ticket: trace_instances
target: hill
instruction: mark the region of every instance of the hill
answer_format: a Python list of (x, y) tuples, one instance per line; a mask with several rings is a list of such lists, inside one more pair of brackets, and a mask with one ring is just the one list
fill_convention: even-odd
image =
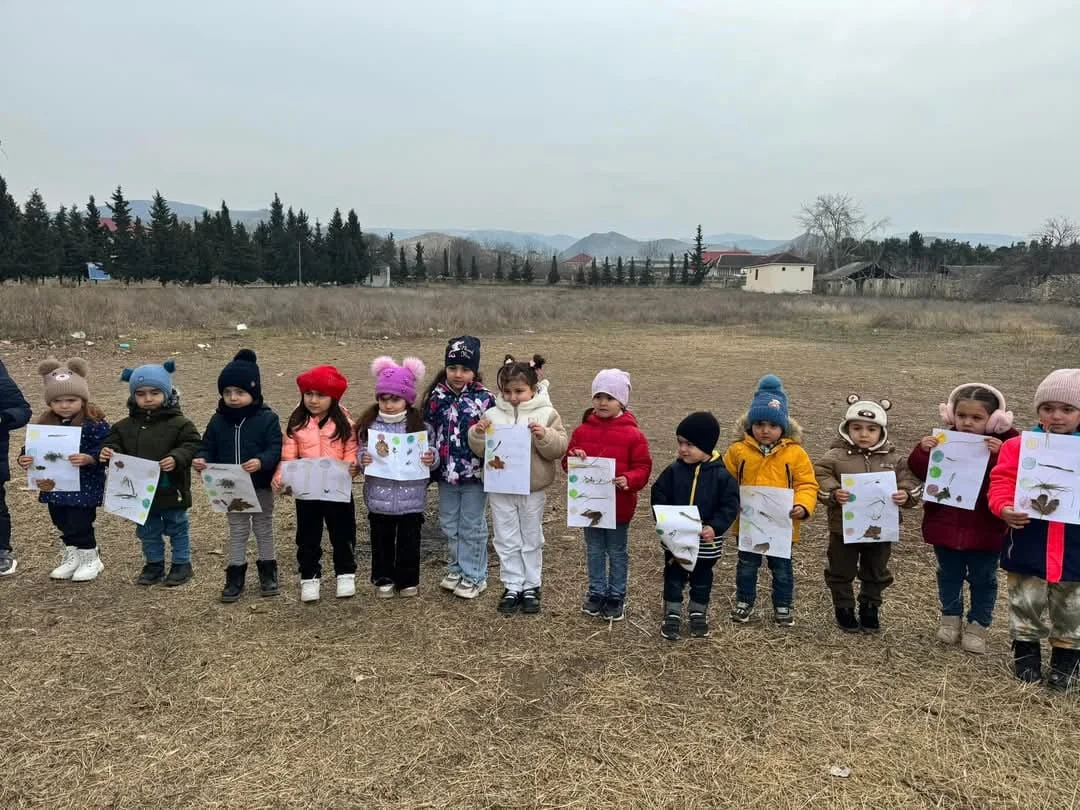
[(546, 234), (495, 229), (401, 229), (376, 227), (364, 230), (384, 237), (393, 232), (395, 240), (410, 239), (432, 233), (437, 233), (472, 241), (489, 249), (497, 249), (507, 252), (522, 252), (559, 253), (575, 242), (576, 237), (564, 234)]
[(559, 257), (564, 259), (582, 253), (600, 258), (607, 257), (614, 259), (619, 257), (628, 258), (643, 258), (647, 257), (662, 258), (674, 253), (678, 256), (692, 248), (691, 244), (675, 239), (662, 239), (642, 241), (612, 231), (604, 234), (594, 233), (581, 239), (564, 249)]
[[(748, 234), (734, 233), (707, 234), (703, 238), (706, 245), (715, 249), (737, 249), (746, 250), (755, 253), (770, 253), (782, 250), (786, 245), (790, 244), (791, 240), (780, 240), (763, 238)], [(692, 237), (686, 241), (693, 242)]]
[[(180, 202), (169, 201), (169, 207), (179, 220), (194, 221), (200, 219), (205, 211), (210, 210), (211, 214), (220, 209), (209, 209), (205, 206)], [(261, 221), (269, 220), (270, 213), (268, 209), (248, 210), (230, 209), (230, 218), (234, 225), (240, 221), (249, 229), (254, 227)], [(129, 200), (132, 216), (141, 218), (144, 223), (149, 220), (149, 213), (152, 206), (152, 200)], [(111, 209), (108, 203), (108, 196), (103, 201), (99, 201), (98, 205), (102, 216), (106, 217), (111, 216)]]

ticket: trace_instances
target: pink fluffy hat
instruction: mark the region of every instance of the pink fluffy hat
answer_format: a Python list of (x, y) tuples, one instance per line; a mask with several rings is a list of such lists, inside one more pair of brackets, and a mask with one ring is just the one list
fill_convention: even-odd
[(416, 385), (424, 376), (426, 368), (422, 360), (415, 357), (406, 357), (400, 366), (389, 356), (379, 356), (372, 362), (371, 369), (375, 379), (375, 396), (386, 394), (401, 397), (412, 407), (417, 397)]

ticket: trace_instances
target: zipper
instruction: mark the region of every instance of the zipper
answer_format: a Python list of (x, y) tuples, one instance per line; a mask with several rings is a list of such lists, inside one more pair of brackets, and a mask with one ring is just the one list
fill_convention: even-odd
[(246, 420), (246, 418), (234, 428), (234, 442), (235, 464), (241, 464), (240, 453), (240, 437), (241, 429)]

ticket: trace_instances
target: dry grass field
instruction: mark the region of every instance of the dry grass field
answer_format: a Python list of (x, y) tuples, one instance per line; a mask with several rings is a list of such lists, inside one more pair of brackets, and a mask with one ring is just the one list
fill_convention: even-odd
[[(662, 562), (644, 499), (633, 524), (628, 621), (611, 626), (578, 613), (586, 577), (581, 532), (565, 528), (563, 477), (550, 490), (542, 615), (498, 616), (497, 563), (492, 555), (491, 590), (472, 604), (439, 592), (440, 558), (426, 557), (420, 599), (377, 601), (366, 587), (353, 600), (298, 603), (291, 503), (280, 501), (275, 517), (284, 595), (219, 604), (226, 522), (208, 511), (199, 485), (191, 520), (196, 580), (181, 589), (135, 587), (141, 557), (133, 525), (108, 515), (98, 518), (105, 573), (86, 586), (47, 580), (59, 548), (44, 508), (15, 484), (8, 488), (20, 568), (0, 583), (0, 807), (95, 808), (519, 807), (986, 808), (1080, 807), (1080, 702), (1011, 679), (1005, 611), (1000, 601), (985, 658), (938, 646), (933, 555), (918, 534), (919, 513), (908, 513), (878, 637), (850, 637), (835, 629), (823, 577), (824, 512), (812, 519), (795, 554), (797, 625), (781, 630), (760, 615), (740, 628), (727, 621), (733, 587), (732, 545), (716, 571), (712, 639), (667, 642), (658, 635)], [(674, 457), (673, 425), (688, 411), (707, 407), (731, 425), (765, 371), (781, 374), (813, 457), (828, 447), (849, 392), (894, 399), (892, 438), (906, 451), (935, 423), (938, 402), (960, 381), (985, 380), (1003, 388), (1023, 425), (1031, 422), (1034, 385), (1054, 366), (1076, 366), (1075, 310), (928, 303), (774, 298), (708, 291), (690, 292), (314, 291), (309, 302), (293, 291), (182, 291), (69, 290), (33, 309), (56, 291), (3, 288), (0, 292), (0, 355), (37, 409), (41, 386), (33, 368), (48, 350), (88, 357), (93, 395), (113, 419), (124, 415), (121, 367), (175, 356), (186, 413), (202, 428), (216, 405), (216, 374), (242, 344), (258, 351), (267, 397), (282, 417), (296, 404), (295, 373), (315, 363), (335, 363), (354, 381), (345, 402), (356, 406), (373, 396), (368, 364), (377, 353), (416, 353), (437, 370), (447, 336), (466, 329), (483, 337), (485, 371), (506, 352), (545, 353), (554, 403), (571, 427), (588, 404), (590, 379), (598, 368), (619, 364), (634, 376), (633, 408), (651, 442), (657, 472)], [(358, 507), (361, 576), (367, 567), (365, 513)], [(768, 574), (763, 571), (759, 604), (768, 605)], [(847, 779), (829, 775), (833, 764), (851, 769)], [(94, 346), (65, 337), (83, 329)]]

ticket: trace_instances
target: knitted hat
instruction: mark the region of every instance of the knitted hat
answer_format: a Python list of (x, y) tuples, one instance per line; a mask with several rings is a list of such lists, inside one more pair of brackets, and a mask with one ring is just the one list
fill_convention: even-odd
[(87, 380), (88, 367), (86, 361), (80, 358), (70, 358), (62, 364), (55, 358), (50, 357), (38, 366), (38, 373), (43, 376), (45, 401), (49, 403), (60, 397), (73, 396), (81, 398), (85, 402), (89, 401), (89, 392)]
[(1049, 374), (1038, 386), (1034, 401), (1036, 411), (1041, 404), (1048, 402), (1060, 402), (1080, 409), (1080, 369), (1057, 369)]
[(122, 371), (121, 380), (129, 382), (129, 390), (132, 395), (139, 388), (153, 388), (162, 392), (167, 400), (173, 393), (172, 375), (175, 370), (175, 362), (170, 359), (161, 364), (147, 364), (134, 369), (126, 368)]
[(997, 408), (990, 416), (987, 422), (986, 429), (987, 434), (1000, 434), (1006, 432), (1012, 427), (1014, 418), (1013, 413), (1007, 410), (1004, 396), (997, 388), (984, 383), (965, 383), (953, 389), (946, 403), (940, 403), (939, 410), (944, 424), (950, 428), (956, 427), (955, 410), (959, 393), (967, 389), (982, 389), (996, 398), (997, 402)]
[(619, 402), (623, 408), (628, 408), (632, 387), (629, 374), (618, 368), (602, 369), (594, 378), (591, 389), (591, 395), (606, 394)]
[(480, 362), (480, 340), (472, 336), (460, 336), (449, 340), (446, 349), (444, 366), (459, 365), (469, 369), (475, 373), (479, 372)]
[(225, 388), (230, 387), (238, 388), (248, 393), (256, 400), (261, 400), (261, 377), (256, 355), (251, 349), (241, 349), (235, 356), (233, 360), (224, 367), (219, 376), (217, 385), (219, 394), (223, 394)]
[(300, 392), (315, 391), (330, 397), (335, 400), (340, 400), (344, 395), (348, 387), (348, 381), (335, 366), (327, 365), (321, 365), (304, 372), (297, 376), (296, 382)]
[(706, 454), (711, 454), (715, 448), (720, 434), (720, 426), (716, 418), (710, 412), (694, 412), (683, 419), (676, 428), (676, 436), (684, 439), (695, 446)]
[(849, 422), (857, 420), (874, 423), (881, 427), (881, 436), (878, 442), (868, 449), (875, 450), (885, 445), (888, 439), (888, 422), (887, 411), (891, 408), (892, 402), (886, 398), (878, 402), (860, 399), (857, 394), (851, 394), (847, 399), (849, 406), (845, 414), (844, 421), (840, 424), (838, 431), (842, 438), (850, 444), (854, 444), (847, 429)]
[(785, 436), (789, 430), (788, 411), (788, 399), (780, 378), (769, 373), (759, 380), (757, 390), (754, 395), (747, 416), (748, 430), (755, 422), (764, 421), (773, 423), (781, 427)]
[(416, 384), (424, 376), (426, 369), (423, 361), (415, 357), (408, 357), (404, 358), (402, 365), (398, 366), (390, 356), (380, 356), (373, 361), (371, 368), (372, 372), (375, 377), (375, 391), (376, 397), (385, 394), (401, 397), (412, 407), (416, 398)]

